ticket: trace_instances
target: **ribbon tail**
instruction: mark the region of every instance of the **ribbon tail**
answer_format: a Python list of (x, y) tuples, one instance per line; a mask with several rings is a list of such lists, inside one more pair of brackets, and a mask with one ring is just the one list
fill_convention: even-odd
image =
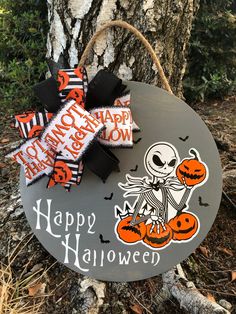
[(85, 155), (83, 159), (85, 161), (86, 165), (88, 168), (105, 182), (112, 171), (120, 172), (119, 165), (119, 160), (110, 150), (106, 148), (101, 146), (97, 141), (94, 141)]

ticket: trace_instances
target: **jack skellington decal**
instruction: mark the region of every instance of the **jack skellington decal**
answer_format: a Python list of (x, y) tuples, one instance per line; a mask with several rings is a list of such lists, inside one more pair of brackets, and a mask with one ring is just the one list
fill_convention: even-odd
[(115, 206), (118, 220), (115, 229), (116, 234), (118, 239), (126, 244), (134, 244), (141, 241), (145, 245), (154, 249), (164, 248), (173, 241), (188, 241), (194, 237), (198, 232), (200, 224), (197, 216), (189, 212), (189, 208), (188, 204), (192, 194), (195, 189), (206, 182), (208, 178), (208, 168), (205, 163), (201, 161), (200, 156), (196, 149), (192, 148), (188, 151), (190, 156), (184, 159), (180, 163), (180, 158), (176, 149), (172, 144), (165, 142), (158, 142), (149, 147), (144, 156), (144, 165), (146, 170), (150, 177), (133, 177), (127, 174), (126, 177), (127, 182), (118, 184), (120, 188), (125, 191), (124, 197), (135, 197), (135, 201), (132, 205), (126, 200), (122, 210), (119, 205)]

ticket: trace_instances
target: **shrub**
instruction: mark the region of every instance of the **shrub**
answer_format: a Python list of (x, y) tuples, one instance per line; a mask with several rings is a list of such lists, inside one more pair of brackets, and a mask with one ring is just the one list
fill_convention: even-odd
[(44, 78), (45, 72), (47, 68), (45, 63), (46, 45), (46, 35), (48, 26), (47, 19), (47, 12), (46, 1), (20, 0), (16, 1), (8, 0), (2, 0), (0, 7), (0, 23), (1, 27), (0, 38), (0, 82), (1, 112), (16, 113), (26, 109), (37, 106), (37, 100), (34, 96), (31, 87), (40, 80)]
[(234, 41), (236, 28), (235, 23), (236, 22), (234, 2), (233, 0), (200, 0), (200, 6), (199, 11), (194, 23), (190, 41), (190, 47), (188, 65), (184, 80), (184, 94), (188, 101), (204, 101), (204, 99), (215, 97), (222, 97), (227, 95), (235, 89), (236, 59), (235, 53), (236, 45), (236, 41)]

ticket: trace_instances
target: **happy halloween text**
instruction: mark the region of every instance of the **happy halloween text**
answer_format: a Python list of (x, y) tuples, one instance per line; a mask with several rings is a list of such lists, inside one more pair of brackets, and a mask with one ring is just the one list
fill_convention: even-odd
[(64, 156), (75, 161), (79, 159), (90, 143), (96, 135), (100, 131), (104, 128), (104, 125), (99, 122), (95, 117), (85, 110), (75, 102), (74, 103), (72, 100), (67, 102), (67, 103), (59, 113), (55, 117), (49, 124), (44, 131), (41, 137), (54, 151), (59, 152)]
[[(35, 229), (45, 231), (54, 238), (58, 238), (64, 250), (64, 264), (72, 264), (82, 272), (89, 272), (91, 267), (102, 267), (108, 263), (115, 263), (122, 266), (139, 263), (149, 264), (156, 267), (160, 260), (160, 256), (158, 252), (154, 252), (147, 251), (143, 252), (126, 250), (125, 252), (117, 251), (115, 249), (107, 250), (103, 249), (99, 250), (86, 248), (81, 250), (81, 243), (87, 240), (82, 238), (81, 230), (88, 237), (93, 237), (96, 241), (100, 241), (95, 228), (96, 220), (96, 216), (93, 212), (86, 216), (80, 212), (72, 213), (68, 211), (62, 211), (58, 210), (54, 213), (52, 213), (51, 208), (52, 200), (47, 198), (46, 206), (42, 206), (42, 200), (40, 199), (36, 201), (36, 206), (33, 206), (33, 210), (36, 214), (36, 220)], [(66, 234), (57, 233), (58, 227)], [(72, 233), (72, 228), (77, 231), (76, 233)]]

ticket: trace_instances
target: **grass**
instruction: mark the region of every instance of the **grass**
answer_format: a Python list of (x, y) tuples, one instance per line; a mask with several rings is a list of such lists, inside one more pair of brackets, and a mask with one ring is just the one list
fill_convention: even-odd
[(11, 267), (7, 266), (1, 265), (0, 274), (0, 313), (5, 314), (37, 314), (42, 313), (40, 310), (42, 305), (44, 303), (42, 299), (39, 302), (35, 300), (32, 302), (27, 295), (25, 291), (27, 289), (25, 285), (24, 280), (20, 280), (14, 279)]
[[(33, 238), (32, 237), (22, 246), (24, 239), (19, 243), (12, 253), (8, 255), (8, 261), (7, 265), (0, 263), (0, 314), (39, 314), (44, 312), (41, 311), (46, 299), (49, 295), (44, 293), (45, 286), (42, 282), (42, 280), (48, 270), (44, 270), (40, 269), (32, 274), (25, 276), (26, 272), (28, 266), (31, 261), (31, 258), (22, 270), (21, 274), (16, 277), (14, 273), (14, 269), (13, 265), (15, 260), (19, 255), (22, 250), (29, 242)], [(40, 285), (44, 287), (43, 291), (36, 288)]]

